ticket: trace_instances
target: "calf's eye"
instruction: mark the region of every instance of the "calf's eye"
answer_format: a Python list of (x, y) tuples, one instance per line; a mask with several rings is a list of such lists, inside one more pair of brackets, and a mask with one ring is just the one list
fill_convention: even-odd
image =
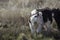
[(34, 16), (37, 17), (39, 16)]

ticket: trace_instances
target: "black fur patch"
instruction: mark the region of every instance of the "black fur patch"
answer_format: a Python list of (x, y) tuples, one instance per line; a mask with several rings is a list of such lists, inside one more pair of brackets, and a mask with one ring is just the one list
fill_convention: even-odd
[(56, 22), (58, 27), (57, 27), (60, 32), (60, 9), (58, 8), (56, 9), (55, 7), (54, 9), (52, 9), (53, 14), (54, 12), (54, 18)]

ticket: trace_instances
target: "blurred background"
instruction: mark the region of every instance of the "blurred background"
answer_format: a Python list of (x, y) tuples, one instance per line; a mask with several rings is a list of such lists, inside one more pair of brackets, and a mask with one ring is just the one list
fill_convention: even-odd
[[(45, 7), (54, 8), (60, 8), (60, 0), (0, 0), (0, 40), (53, 40), (53, 37), (49, 38), (50, 37), (43, 37), (45, 38), (38, 36), (40, 37), (36, 37), (36, 36), (33, 38), (31, 38), (31, 34), (28, 23), (29, 18), (30, 14), (31, 11), (36, 8), (41, 8)], [(56, 23), (53, 25), (56, 26)]]

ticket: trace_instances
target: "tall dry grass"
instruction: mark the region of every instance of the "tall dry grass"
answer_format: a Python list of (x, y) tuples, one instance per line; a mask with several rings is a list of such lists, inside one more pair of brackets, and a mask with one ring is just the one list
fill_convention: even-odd
[[(60, 8), (60, 7), (59, 3), (60, 5), (60, 0), (10, 0), (6, 2), (3, 2), (3, 0), (2, 1), (0, 4), (0, 39), (3, 40), (20, 40), (20, 37), (22, 37), (21, 34), (24, 33), (23, 37), (24, 35), (27, 37), (28, 40), (33, 40), (30, 35), (31, 35), (30, 32), (29, 26), (28, 23), (29, 18), (30, 14), (31, 11), (36, 8), (48, 7), (52, 8), (56, 7), (54, 8)], [(40, 40), (37, 38), (33, 39), (36, 40)], [(42, 40), (44, 40), (43, 38)], [(5, 5), (5, 3), (6, 3), (6, 4)], [(27, 35), (25, 35), (25, 34), (26, 34)], [(40, 39), (41, 39), (41, 38), (40, 37)], [(21, 40), (22, 40), (22, 39), (21, 38)], [(48, 39), (47, 38), (47, 40), (48, 40)]]

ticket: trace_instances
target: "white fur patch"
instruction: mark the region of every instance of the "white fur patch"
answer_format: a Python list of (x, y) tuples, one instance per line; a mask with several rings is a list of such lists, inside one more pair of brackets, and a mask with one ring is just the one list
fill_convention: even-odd
[(31, 11), (31, 15), (36, 14), (37, 10), (36, 12), (36, 9), (35, 9)]
[[(31, 23), (29, 23), (30, 29), (31, 29), (31, 33), (34, 33), (36, 30), (37, 33), (41, 33), (43, 24), (43, 19), (42, 12), (39, 12), (39, 16), (38, 17), (34, 17), (37, 16), (36, 12), (37, 14), (37, 10), (35, 8), (32, 12), (31, 10), (31, 14), (32, 16), (30, 18)], [(35, 21), (38, 25), (36, 29), (35, 28), (35, 23), (34, 25)]]

